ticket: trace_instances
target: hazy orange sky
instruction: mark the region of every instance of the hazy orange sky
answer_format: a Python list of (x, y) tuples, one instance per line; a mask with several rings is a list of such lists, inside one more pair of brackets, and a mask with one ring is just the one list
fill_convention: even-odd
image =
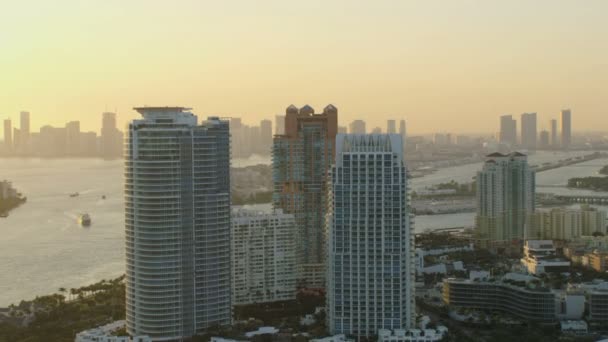
[(0, 10), (0, 117), (18, 121), (19, 110), (31, 111), (33, 130), (46, 123), (61, 126), (68, 120), (81, 120), (82, 129), (98, 131), (103, 110), (117, 110), (121, 125), (137, 116), (130, 108), (142, 105), (189, 105), (199, 117), (210, 115), (240, 116), (249, 124), (282, 112), (291, 103), (301, 106), (308, 103), (320, 111), (328, 102), (337, 105), (342, 126), (359, 117), (368, 121), (368, 127), (385, 125), (386, 118), (407, 119), (409, 132), (496, 132), (499, 115), (539, 112), (539, 130), (563, 108), (572, 108), (574, 130), (608, 130), (608, 1), (511, 0), (507, 1), (436, 0), (418, 1), (319, 0), (297, 1), (275, 0), (212, 1), (76, 0), (37, 1), (4, 1)]

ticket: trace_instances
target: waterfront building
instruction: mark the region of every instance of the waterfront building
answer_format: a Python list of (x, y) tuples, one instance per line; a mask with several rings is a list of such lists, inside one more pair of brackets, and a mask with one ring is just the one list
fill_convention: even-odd
[(566, 150), (571, 144), (571, 109), (565, 109), (561, 111), (561, 147)]
[(535, 150), (537, 146), (537, 138), (538, 134), (537, 131), (537, 113), (523, 113), (520, 120), (521, 126), (521, 146), (529, 150)]
[(447, 133), (435, 133), (433, 137), (433, 143), (437, 146), (447, 146), (451, 144), (452, 138), (451, 134)]
[(125, 163), (126, 290), (126, 309), (127, 331), (130, 335), (148, 335), (155, 341), (177, 340), (189, 337), (212, 326), (230, 325), (231, 321), (230, 240), (230, 141), (228, 122), (213, 116), (198, 126), (197, 117), (182, 107), (142, 107), (134, 109), (144, 117), (129, 123)]
[(107, 159), (111, 159), (118, 158), (122, 156), (123, 140), (123, 134), (117, 129), (116, 122), (116, 114), (111, 112), (103, 112), (102, 115), (101, 142), (101, 153), (103, 158)]
[(327, 314), (329, 333), (372, 337), (381, 329), (408, 329), (413, 327), (415, 318), (414, 289), (415, 276), (413, 228), (410, 221), (407, 172), (403, 157), (403, 143), (400, 135), (396, 134), (373, 135), (339, 135), (336, 139), (336, 157), (330, 173), (331, 181), (327, 222), (328, 244)]
[(515, 146), (517, 142), (517, 129), (516, 120), (513, 119), (511, 115), (504, 115), (500, 117), (500, 125), (499, 142), (503, 144), (507, 145), (511, 147)]
[(296, 293), (296, 276), (295, 243), (294, 236), (296, 227), (294, 215), (283, 213), (281, 209), (276, 209), (269, 213), (241, 209), (233, 210), (231, 225), (232, 283), (233, 305), (240, 305), (290, 300), (294, 300)]
[(67, 123), (66, 122), (65, 130), (66, 138), (65, 136), (66, 144), (66, 152), (65, 150), (67, 156), (79, 156), (81, 153), (81, 140), (80, 121), (72, 121)]
[(22, 111), (20, 114), (20, 130), (19, 128), (20, 136), (18, 141), (19, 143), (19, 149), (21, 153), (26, 154), (30, 152), (30, 113), (26, 111)]
[(77, 342), (152, 342), (152, 339), (148, 336), (120, 336), (115, 333), (125, 328), (126, 323), (124, 320), (120, 320), (98, 327), (90, 329), (77, 333), (74, 341)]
[(557, 121), (556, 119), (552, 119), (550, 122), (551, 136), (551, 145), (554, 149), (555, 148), (559, 147), (558, 135), (557, 130)]
[(542, 130), (540, 133), (539, 138), (539, 148), (542, 149), (546, 149), (550, 147), (549, 134), (550, 133), (546, 130)]
[(528, 238), (533, 239), (570, 240), (583, 236), (590, 236), (596, 233), (606, 234), (606, 220), (607, 216), (606, 212), (583, 204), (580, 209), (558, 208), (536, 210), (533, 216), (529, 230)]
[(273, 200), (273, 207), (283, 209), (284, 213), (294, 214), (297, 226), (297, 231), (295, 236), (298, 273), (298, 285), (306, 287), (323, 288), (325, 281), (324, 225), (327, 205), (327, 174), (334, 158), (338, 111), (333, 105), (326, 106), (321, 114), (315, 114), (313, 108), (307, 105), (299, 109), (292, 105), (286, 109), (285, 134), (274, 138), (272, 154), (273, 181), (274, 185)]
[(10, 119), (5, 119), (3, 123), (4, 123), (4, 149), (6, 154), (8, 154), (13, 150), (12, 127), (12, 123)]
[(365, 121), (361, 120), (355, 120), (351, 122), (350, 127), (350, 133), (353, 134), (365, 134), (366, 132), (366, 125)]
[(528, 164), (526, 155), (515, 152), (510, 154), (493, 153), (487, 156), (482, 170), (477, 173), (477, 208), (475, 236), (481, 247), (490, 247), (494, 245), (504, 245), (509, 243), (524, 240), (526, 228), (529, 224), (535, 209), (535, 173)]
[(568, 272), (570, 269), (570, 262), (561, 258), (557, 258), (556, 250), (552, 240), (526, 240), (524, 246), (524, 255), (521, 259), (521, 263), (526, 269), (529, 274), (539, 275), (545, 273), (557, 273)]
[(513, 315), (527, 321), (543, 323), (553, 323), (556, 318), (556, 304), (555, 294), (545, 287), (526, 281), (514, 281), (509, 279), (497, 280), (476, 280), (448, 278), (443, 281), (443, 302), (452, 309), (464, 308), (488, 311), (498, 311)]

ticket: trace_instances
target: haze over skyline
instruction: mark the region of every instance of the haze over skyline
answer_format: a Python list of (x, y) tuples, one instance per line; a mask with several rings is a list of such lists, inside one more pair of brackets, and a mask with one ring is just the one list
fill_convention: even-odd
[(102, 111), (117, 111), (121, 130), (126, 122), (139, 116), (131, 107), (146, 105), (188, 105), (201, 118), (211, 115), (239, 116), (248, 124), (282, 113), (292, 103), (299, 107), (309, 104), (319, 111), (329, 102), (337, 106), (342, 126), (357, 118), (367, 120), (369, 130), (375, 126), (386, 127), (386, 119), (406, 119), (410, 133), (447, 132), (496, 132), (499, 115), (538, 112), (540, 130), (549, 128), (549, 119), (558, 117), (561, 108), (572, 108), (574, 131), (608, 129), (602, 120), (608, 111), (605, 86), (608, 82), (608, 24), (605, 20), (608, 4), (604, 1), (457, 1), (309, 1), (305, 2), (265, 1), (180, 1), (172, 3), (144, 1), (85, 2), (65, 0), (54, 2), (23, 1), (6, 4), (0, 16), (0, 119), (11, 118), (17, 126), (19, 110), (31, 111), (32, 131), (45, 124), (63, 126), (67, 121), (80, 120), (83, 131), (99, 131)]

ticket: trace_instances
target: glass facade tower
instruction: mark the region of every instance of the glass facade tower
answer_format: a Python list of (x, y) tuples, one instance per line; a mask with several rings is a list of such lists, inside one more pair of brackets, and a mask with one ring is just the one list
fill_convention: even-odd
[(213, 325), (225, 325), (231, 323), (230, 264), (230, 183), (229, 179), (230, 157), (230, 141), (228, 123), (213, 116), (198, 126), (196, 116), (181, 107), (144, 107), (136, 109), (144, 118), (130, 123), (125, 147), (126, 157), (125, 161), (126, 284), (127, 331), (132, 335), (147, 335), (158, 341), (182, 339)]

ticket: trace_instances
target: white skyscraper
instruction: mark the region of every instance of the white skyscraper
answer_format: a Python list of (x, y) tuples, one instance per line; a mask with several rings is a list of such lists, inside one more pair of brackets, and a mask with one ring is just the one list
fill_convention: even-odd
[(197, 117), (182, 107), (143, 107), (134, 109), (144, 117), (130, 123), (127, 137), (125, 167), (126, 285), (126, 310), (127, 332), (132, 335), (149, 335), (155, 341), (178, 340), (215, 325), (231, 324), (230, 257), (230, 142), (228, 122), (212, 117), (197, 126)]
[(529, 167), (526, 155), (516, 152), (507, 155), (499, 153), (494, 153), (487, 156), (482, 170), (477, 173), (477, 200), (476, 237), (482, 247), (489, 247), (497, 244), (502, 245), (524, 239), (526, 226), (530, 224), (530, 220), (535, 208), (535, 172)]
[(231, 247), (232, 257), (232, 283), (233, 305), (239, 305), (289, 300), (294, 300), (296, 296), (296, 242), (294, 238), (296, 227), (294, 215), (283, 213), (281, 209), (276, 209), (269, 213), (261, 213), (243, 209), (233, 210)]
[(378, 135), (338, 135), (336, 139), (336, 158), (330, 174), (331, 179), (327, 223), (328, 243), (327, 247), (328, 259), (327, 294), (328, 326), (331, 334), (342, 334), (375, 337), (379, 329), (408, 329), (413, 326), (415, 317), (414, 292), (414, 252), (412, 228), (410, 224), (407, 171), (404, 163), (402, 139), (399, 134)]

